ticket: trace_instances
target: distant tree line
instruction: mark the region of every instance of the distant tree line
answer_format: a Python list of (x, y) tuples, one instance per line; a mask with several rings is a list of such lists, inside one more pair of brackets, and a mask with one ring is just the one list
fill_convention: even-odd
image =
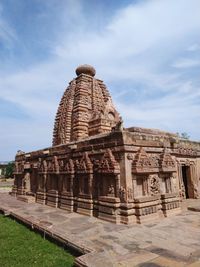
[(14, 173), (13, 175), (14, 171), (14, 162), (9, 162), (5, 168), (3, 168), (2, 172), (2, 176), (4, 176), (6, 178), (14, 178)]
[(191, 139), (190, 138), (189, 134), (185, 132), (181, 133), (177, 133), (179, 132), (175, 133), (181, 138), (187, 140)]

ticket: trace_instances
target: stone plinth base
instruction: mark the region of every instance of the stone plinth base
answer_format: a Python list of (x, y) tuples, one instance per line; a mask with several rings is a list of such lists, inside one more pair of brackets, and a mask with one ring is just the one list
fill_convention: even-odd
[(94, 217), (98, 217), (99, 206), (98, 201), (99, 200), (93, 200), (93, 215)]
[(33, 196), (21, 195), (17, 195), (17, 199), (23, 201), (27, 203), (35, 203), (35, 197)]
[(17, 195), (25, 195), (26, 193), (25, 189), (23, 188), (18, 188), (17, 191)]
[(136, 219), (134, 205), (133, 203), (121, 203), (120, 210), (120, 222), (124, 224), (131, 224), (136, 223)]
[(99, 198), (99, 207), (98, 218), (111, 222), (116, 223), (120, 223), (120, 203), (120, 199), (118, 198), (102, 196), (100, 197)]
[(50, 190), (52, 191), (48, 191), (46, 195), (47, 196), (46, 205), (53, 207), (57, 207), (56, 208), (58, 207), (58, 202), (59, 198), (58, 191), (54, 190)]
[(37, 192), (36, 195), (36, 201), (37, 203), (45, 205), (46, 203), (46, 192)]
[(15, 197), (17, 196), (17, 186), (15, 185), (13, 185), (12, 190), (9, 194)]
[(162, 194), (161, 197), (161, 209), (165, 217), (178, 213), (181, 211), (180, 205), (180, 201), (176, 194), (172, 193), (168, 193), (166, 194)]
[(59, 208), (72, 212), (73, 212), (74, 208), (73, 209), (74, 203), (74, 198), (72, 194), (73, 193), (63, 192), (60, 197), (60, 203)]
[(93, 201), (92, 199), (87, 197), (88, 196), (82, 196), (77, 198), (77, 212), (84, 215), (93, 216)]
[(140, 224), (144, 222), (148, 222), (159, 218), (160, 204), (160, 195), (156, 196), (141, 197), (136, 199), (134, 199), (134, 205), (136, 218), (136, 222)]

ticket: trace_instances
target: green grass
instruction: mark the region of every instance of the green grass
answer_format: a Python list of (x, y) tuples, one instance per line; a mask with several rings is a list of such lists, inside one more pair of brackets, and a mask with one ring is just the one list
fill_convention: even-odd
[(9, 218), (0, 215), (0, 267), (30, 267), (34, 266), (41, 267), (69, 267), (73, 266), (74, 259), (72, 255), (68, 253), (63, 249), (52, 243), (47, 240), (45, 240), (38, 234), (30, 230), (24, 226), (16, 222)]

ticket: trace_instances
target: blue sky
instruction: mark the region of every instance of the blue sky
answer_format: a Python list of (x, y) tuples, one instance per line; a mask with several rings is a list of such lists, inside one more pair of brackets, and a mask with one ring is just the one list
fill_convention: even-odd
[(126, 127), (137, 126), (160, 129), (173, 132), (186, 132), (190, 135), (191, 139), (200, 140), (200, 20), (199, 12), (200, 8), (200, 0), (126, 0), (122, 1), (110, 0), (15, 0), (0, 0), (0, 147), (0, 160), (13, 160), (18, 148), (27, 152), (46, 147), (51, 145), (52, 134), (55, 114), (61, 97), (70, 80), (75, 76), (74, 70), (80, 64), (92, 64), (96, 69), (97, 77), (104, 80), (112, 95), (114, 103), (122, 116)]

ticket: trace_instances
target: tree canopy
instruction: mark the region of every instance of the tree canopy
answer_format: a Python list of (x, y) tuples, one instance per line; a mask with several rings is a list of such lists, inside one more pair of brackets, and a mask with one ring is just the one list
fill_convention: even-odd
[(5, 170), (4, 174), (5, 178), (13, 178), (14, 176), (13, 171), (14, 173), (14, 162), (9, 162), (5, 169)]

